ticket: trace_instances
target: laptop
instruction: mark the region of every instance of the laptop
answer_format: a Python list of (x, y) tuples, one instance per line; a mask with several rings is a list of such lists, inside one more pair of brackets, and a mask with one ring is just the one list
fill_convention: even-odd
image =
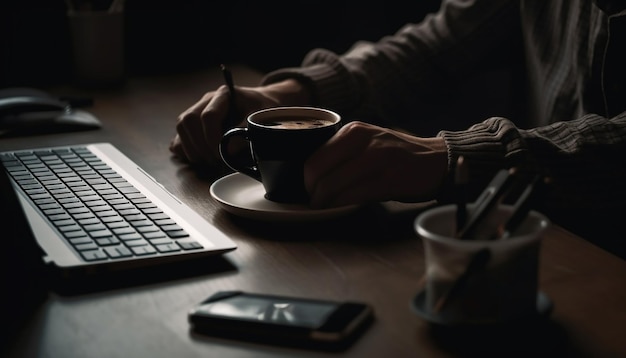
[(203, 258), (224, 253), (236, 249), (236, 244), (222, 232), (178, 199), (118, 149), (109, 143), (89, 143), (91, 144), (51, 147), (0, 152), (0, 186), (2, 223), (11, 227), (3, 230), (3, 266), (8, 266), (6, 257), (11, 257), (11, 250), (21, 251), (10, 261), (23, 261), (22, 255), (61, 279), (83, 277), (112, 272), (117, 272)]

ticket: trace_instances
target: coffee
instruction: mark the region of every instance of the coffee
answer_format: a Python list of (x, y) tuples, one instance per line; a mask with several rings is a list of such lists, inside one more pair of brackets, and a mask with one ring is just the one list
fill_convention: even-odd
[(323, 127), (333, 125), (335, 121), (320, 118), (308, 117), (302, 117), (286, 116), (284, 117), (278, 117), (268, 118), (263, 120), (259, 120), (258, 124), (278, 129), (292, 129), (296, 130), (307, 129), (311, 129)]

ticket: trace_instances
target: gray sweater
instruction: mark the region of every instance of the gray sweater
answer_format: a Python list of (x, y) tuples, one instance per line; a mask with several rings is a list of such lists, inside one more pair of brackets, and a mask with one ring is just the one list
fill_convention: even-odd
[[(528, 102), (523, 123), (500, 117), (489, 118), (462, 131), (441, 130), (438, 135), (444, 138), (448, 148), (451, 176), (458, 156), (463, 155), (468, 161), (472, 186), (483, 187), (498, 169), (523, 165), (549, 176), (553, 181), (546, 197), (546, 210), (561, 213), (564, 217), (566, 212), (607, 213), (626, 218), (626, 57), (626, 13), (623, 1), (548, 0), (451, 0), (443, 2), (439, 12), (429, 15), (420, 23), (406, 25), (395, 34), (375, 43), (359, 42), (343, 55), (320, 49), (313, 50), (304, 59), (301, 67), (280, 69), (267, 74), (262, 83), (275, 82), (285, 78), (297, 78), (312, 90), (316, 105), (335, 110), (349, 118), (373, 113), (385, 126), (410, 128), (410, 122), (422, 120), (415, 100), (456, 83), (502, 54), (505, 44), (522, 39)], [(442, 191), (442, 200), (451, 192), (447, 184)]]

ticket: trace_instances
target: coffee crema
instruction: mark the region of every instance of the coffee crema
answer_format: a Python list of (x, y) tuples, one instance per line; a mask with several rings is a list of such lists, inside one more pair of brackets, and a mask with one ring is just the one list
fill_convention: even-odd
[(283, 117), (277, 117), (260, 120), (258, 124), (274, 128), (281, 129), (311, 129), (329, 126), (335, 124), (333, 120), (310, 117), (296, 116), (287, 116)]

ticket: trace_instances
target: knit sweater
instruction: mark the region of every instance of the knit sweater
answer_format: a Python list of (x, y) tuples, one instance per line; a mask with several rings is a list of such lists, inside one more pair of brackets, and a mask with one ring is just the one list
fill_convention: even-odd
[[(335, 110), (349, 118), (367, 113), (374, 114), (387, 126), (402, 127), (413, 121), (421, 120), (416, 100), (451, 86), (500, 57), (512, 42), (519, 41), (523, 49), (528, 103), (525, 110), (527, 117), (516, 123), (504, 117), (492, 117), (461, 131), (443, 130), (437, 134), (448, 144), (449, 176), (453, 176), (456, 159), (461, 154), (467, 159), (471, 185), (482, 188), (498, 169), (521, 165), (551, 177), (551, 188), (546, 197), (547, 210), (558, 212), (613, 213), (626, 218), (626, 57), (626, 11), (622, 1), (548, 0), (536, 1), (494, 0), (451, 0), (443, 2), (439, 11), (429, 15), (421, 22), (404, 26), (399, 31), (376, 42), (358, 42), (343, 55), (322, 49), (314, 49), (304, 59), (301, 67), (280, 69), (267, 74), (262, 83), (269, 83), (294, 77), (309, 87), (315, 100), (313, 104)], [(442, 191), (442, 199), (452, 191), (447, 184)]]

